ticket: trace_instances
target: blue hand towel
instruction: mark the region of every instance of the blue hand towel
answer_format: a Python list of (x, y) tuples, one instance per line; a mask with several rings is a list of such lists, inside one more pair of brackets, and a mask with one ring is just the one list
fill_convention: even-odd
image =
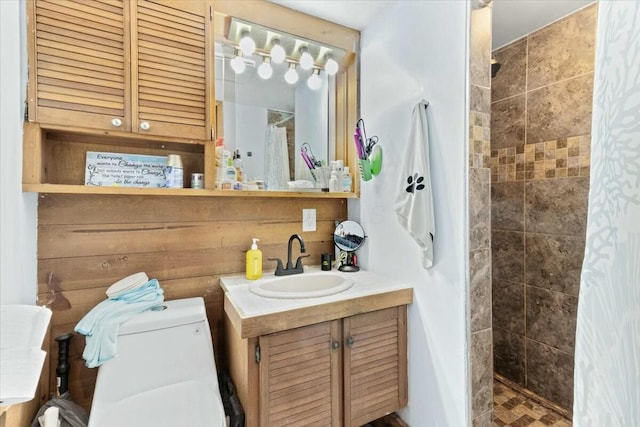
[(120, 324), (139, 314), (163, 303), (164, 299), (163, 290), (156, 279), (152, 279), (141, 287), (119, 294), (117, 298), (108, 299), (99, 303), (76, 324), (75, 331), (85, 336), (86, 343), (83, 355), (87, 367), (92, 368), (98, 366), (117, 355), (117, 337)]

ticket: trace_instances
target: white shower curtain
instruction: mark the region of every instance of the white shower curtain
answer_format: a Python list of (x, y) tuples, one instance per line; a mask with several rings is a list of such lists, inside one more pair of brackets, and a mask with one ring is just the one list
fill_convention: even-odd
[(289, 160), (286, 133), (286, 128), (271, 125), (267, 127), (266, 138), (265, 160), (264, 167), (265, 175), (264, 182), (266, 190), (282, 190), (287, 188), (287, 183), (290, 179), (289, 174)]
[(594, 84), (591, 173), (585, 257), (582, 270), (577, 322), (574, 382), (574, 426), (617, 426), (624, 427), (640, 426), (640, 1), (599, 1), (596, 62)]

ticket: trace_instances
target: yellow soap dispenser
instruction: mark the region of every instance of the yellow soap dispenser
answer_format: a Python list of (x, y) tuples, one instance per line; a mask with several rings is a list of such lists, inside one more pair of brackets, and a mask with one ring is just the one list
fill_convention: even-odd
[(259, 239), (253, 237), (253, 244), (251, 245), (251, 249), (247, 251), (246, 256), (246, 278), (250, 280), (254, 280), (258, 279), (262, 277), (262, 251), (258, 249), (257, 243)]

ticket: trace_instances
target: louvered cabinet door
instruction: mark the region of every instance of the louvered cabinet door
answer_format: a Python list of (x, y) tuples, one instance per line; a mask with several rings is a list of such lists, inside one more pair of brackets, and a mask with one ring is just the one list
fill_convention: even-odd
[(339, 426), (341, 422), (341, 366), (340, 321), (331, 321), (260, 337), (260, 423), (262, 427), (279, 426)]
[(345, 401), (344, 426), (361, 426), (407, 405), (407, 379), (406, 306), (400, 306), (350, 317), (343, 320), (344, 356), (344, 397)]
[(130, 41), (126, 24), (129, 14), (128, 3), (121, 0), (74, 1), (70, 0), (39, 0), (27, 1), (28, 13), (30, 55), (29, 114), (30, 120), (45, 123), (103, 129), (130, 130), (130, 69), (128, 64)]
[(139, 0), (131, 3), (132, 29), (133, 116), (135, 121), (134, 131), (147, 134), (188, 138), (203, 140), (210, 139), (211, 125), (209, 100), (213, 99), (208, 92), (213, 86), (212, 69), (213, 59), (210, 3), (206, 1)]

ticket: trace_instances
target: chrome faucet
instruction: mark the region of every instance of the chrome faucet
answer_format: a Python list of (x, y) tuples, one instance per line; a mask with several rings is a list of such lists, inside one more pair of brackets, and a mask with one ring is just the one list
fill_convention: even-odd
[(275, 273), (276, 276), (282, 276), (287, 275), (298, 274), (303, 273), (302, 258), (308, 257), (311, 255), (302, 255), (297, 258), (295, 267), (293, 266), (292, 259), (292, 245), (294, 240), (298, 240), (300, 245), (300, 253), (305, 253), (306, 251), (303, 239), (297, 234), (294, 234), (290, 236), (288, 243), (288, 252), (286, 268), (283, 268), (283, 261), (278, 258), (268, 258), (272, 261), (277, 261), (277, 265)]

